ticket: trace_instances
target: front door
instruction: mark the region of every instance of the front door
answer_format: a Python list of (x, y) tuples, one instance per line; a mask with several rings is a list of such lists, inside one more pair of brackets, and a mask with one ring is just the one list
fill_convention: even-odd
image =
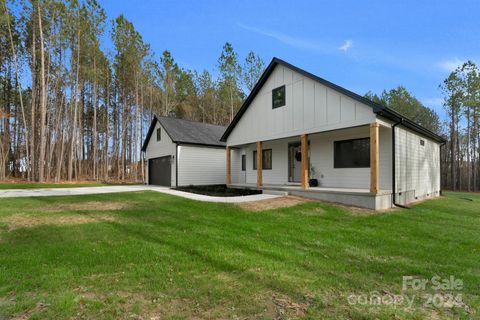
[(301, 158), (302, 156), (301, 151), (301, 147), (299, 142), (294, 142), (296, 143), (289, 143), (288, 148), (288, 181), (291, 182), (300, 182), (301, 180)]

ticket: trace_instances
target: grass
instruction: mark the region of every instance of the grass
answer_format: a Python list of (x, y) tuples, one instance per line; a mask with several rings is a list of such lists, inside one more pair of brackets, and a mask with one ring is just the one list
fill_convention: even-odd
[[(355, 211), (329, 204), (310, 202), (292, 207), (252, 213), (230, 204), (203, 203), (146, 191), (132, 193), (63, 197), (0, 199), (0, 317), (19, 317), (37, 319), (79, 318), (84, 319), (150, 319), (155, 316), (164, 319), (216, 318), (265, 319), (303, 318), (310, 319), (384, 319), (467, 318), (478, 317), (480, 272), (478, 266), (480, 250), (480, 194), (449, 193), (442, 199), (426, 201), (411, 209), (379, 213)], [(402, 291), (402, 276), (410, 276), (429, 279), (436, 275), (445, 278), (452, 276), (463, 280), (463, 289), (453, 293), (462, 295), (463, 304), (452, 307), (441, 307), (425, 304), (424, 294), (433, 293), (447, 294), (448, 290), (437, 292), (432, 289)], [(383, 297), (402, 294), (416, 297), (411, 308), (404, 303), (395, 307), (391, 305), (349, 305), (349, 295), (369, 295), (373, 292)]]

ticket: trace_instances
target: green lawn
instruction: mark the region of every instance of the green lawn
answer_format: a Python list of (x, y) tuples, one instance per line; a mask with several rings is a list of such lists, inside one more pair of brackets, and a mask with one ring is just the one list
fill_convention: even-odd
[[(284, 319), (288, 318), (327, 319), (375, 319), (472, 318), (480, 316), (475, 312), (480, 305), (480, 194), (450, 193), (442, 199), (423, 202), (412, 209), (377, 214), (356, 210), (352, 211), (332, 205), (312, 202), (293, 207), (259, 212), (247, 211), (232, 205), (197, 202), (153, 192), (130, 193), (66, 197), (0, 199), (0, 319), (11, 316), (36, 319), (78, 318), (83, 319), (218, 319)], [(431, 279), (435, 274), (445, 279), (451, 276), (463, 280), (463, 289), (456, 291), (412, 290), (402, 291), (402, 276)], [(415, 300), (410, 309), (405, 302), (396, 306), (384, 304), (378, 305), (349, 304), (349, 298), (376, 294), (385, 300), (400, 293)], [(462, 295), (463, 304), (458, 303), (453, 307), (438, 307), (426, 304), (424, 294), (435, 293), (446, 297), (449, 292)]]

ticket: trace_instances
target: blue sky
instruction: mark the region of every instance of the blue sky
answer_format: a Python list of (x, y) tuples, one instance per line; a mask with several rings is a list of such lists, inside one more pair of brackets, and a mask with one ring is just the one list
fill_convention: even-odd
[(191, 69), (215, 71), (218, 57), (225, 42), (230, 41), (242, 59), (250, 49), (257, 53), (268, 63), (274, 55), (361, 95), (370, 90), (376, 93), (402, 84), (426, 105), (433, 107), (443, 118), (444, 114), (441, 103), (442, 95), (438, 86), (451, 70), (468, 58), (480, 63), (480, 24), (478, 16), (480, 9), (480, 1), (260, 1), (159, 1), (149, 0), (135, 1), (99, 0), (110, 19), (122, 13), (132, 21), (158, 58), (165, 49), (170, 50), (180, 66)]

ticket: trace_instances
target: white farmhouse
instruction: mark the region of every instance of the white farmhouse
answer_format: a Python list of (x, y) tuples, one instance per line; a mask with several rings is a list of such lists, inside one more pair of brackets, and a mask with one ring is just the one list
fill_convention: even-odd
[(279, 59), (274, 58), (221, 138), (227, 144), (226, 169), (226, 181), (229, 186), (240, 188), (255, 188), (286, 191), (291, 194), (375, 209), (384, 209), (440, 195), (440, 150), (444, 139), (394, 111)]

